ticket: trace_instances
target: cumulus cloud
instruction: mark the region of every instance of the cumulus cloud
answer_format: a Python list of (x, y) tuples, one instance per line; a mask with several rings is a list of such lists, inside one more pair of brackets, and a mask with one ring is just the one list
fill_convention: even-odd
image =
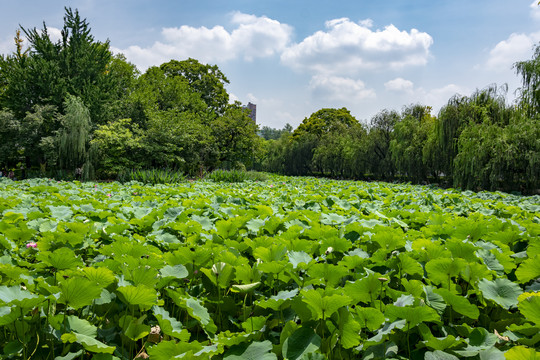
[(302, 41), (287, 48), (281, 56), (282, 62), (286, 65), (299, 70), (308, 70), (320, 73), (340, 75), (356, 73), (361, 70), (372, 69), (397, 69), (407, 66), (427, 64), (429, 54), (429, 49), (433, 42), (432, 38), (429, 34), (413, 29), (409, 32), (400, 30), (393, 25), (386, 26), (383, 30), (372, 30), (372, 20), (366, 20), (356, 23), (351, 21), (347, 18), (333, 19), (326, 22), (326, 31), (319, 31), (307, 37)]
[(534, 0), (530, 5), (530, 13), (533, 18), (537, 20), (540, 20), (540, 5), (539, 5), (537, 0)]
[(162, 39), (151, 46), (146, 48), (134, 45), (124, 49), (114, 49), (115, 51), (124, 53), (128, 59), (143, 69), (153, 65), (158, 65), (171, 59), (184, 59), (190, 57), (195, 58), (203, 62), (215, 62), (242, 58), (248, 61), (258, 57), (267, 57), (283, 51), (289, 43), (292, 33), (292, 27), (264, 16), (257, 16), (236, 12), (231, 15), (231, 24), (236, 27), (230, 32), (225, 27), (218, 25), (211, 28), (201, 27), (182, 26), (162, 29)]
[(399, 77), (384, 83), (386, 90), (396, 92), (401, 92), (410, 93), (414, 90), (414, 85), (412, 81), (408, 80)]
[(540, 32), (529, 34), (520, 34), (514, 33), (510, 35), (508, 39), (499, 42), (490, 52), (490, 56), (486, 63), (487, 70), (502, 71), (508, 71), (515, 62), (531, 58), (533, 45), (540, 41)]
[(472, 90), (455, 84), (449, 84), (439, 88), (431, 89), (427, 92), (425, 89), (421, 88), (416, 91), (417, 95), (417, 98), (421, 99), (420, 102), (428, 105), (433, 107), (434, 112), (432, 113), (437, 114), (440, 108), (447, 104), (450, 98), (457, 94), (468, 96), (472, 93)]
[(368, 99), (372, 99), (376, 97), (375, 91), (366, 87), (363, 81), (344, 77), (321, 75), (316, 75), (312, 77), (310, 84), (310, 88), (313, 94), (318, 98), (322, 98), (333, 101), (338, 101), (346, 103)]

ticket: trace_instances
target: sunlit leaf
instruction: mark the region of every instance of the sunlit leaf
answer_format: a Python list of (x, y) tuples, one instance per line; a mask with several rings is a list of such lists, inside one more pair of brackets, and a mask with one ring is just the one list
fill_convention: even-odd
[(490, 281), (485, 279), (481, 280), (478, 284), (478, 288), (482, 291), (483, 296), (487, 299), (493, 300), (493, 301), (501, 306), (506, 309), (509, 309), (514, 306), (518, 305), (518, 296), (524, 292), (519, 286), (519, 285), (507, 279), (502, 278), (498, 278), (493, 281)]

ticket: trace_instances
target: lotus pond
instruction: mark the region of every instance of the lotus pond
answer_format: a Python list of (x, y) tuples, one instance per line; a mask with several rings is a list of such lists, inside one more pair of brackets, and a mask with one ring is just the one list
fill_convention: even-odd
[(6, 359), (220, 359), (506, 359), (538, 359), (540, 339), (540, 197), (523, 197), (499, 193), (476, 193), (417, 186), (272, 176), (269, 181), (228, 184), (199, 181), (171, 185), (59, 182), (48, 180), (0, 181), (0, 355)]

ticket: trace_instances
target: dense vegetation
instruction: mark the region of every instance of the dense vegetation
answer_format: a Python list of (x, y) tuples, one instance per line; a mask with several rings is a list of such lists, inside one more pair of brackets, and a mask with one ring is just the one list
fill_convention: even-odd
[[(401, 112), (386, 110), (381, 111), (373, 117), (368, 125), (359, 122), (345, 109), (321, 109), (305, 119), (294, 132), (285, 132), (279, 139), (266, 141), (266, 155), (259, 166), (265, 170), (290, 175), (322, 175), (344, 178), (410, 181), (416, 183), (434, 182), (474, 190), (488, 189), (531, 193), (540, 190), (540, 132), (539, 109), (536, 104), (540, 91), (532, 95), (524, 89), (520, 104), (513, 106), (506, 105), (504, 88), (491, 86), (468, 96), (454, 95), (440, 111), (438, 117), (432, 116), (430, 107), (417, 104), (404, 107)], [(540, 75), (540, 50), (536, 51), (535, 59), (523, 64), (537, 63), (533, 69)], [(537, 85), (524, 83), (524, 88), (536, 89)], [(516, 66), (520, 73), (531, 69), (522, 70), (520, 63)]]
[(197, 359), (412, 359), (537, 360), (540, 341), (540, 196), (524, 197), (499, 193), (477, 193), (418, 186), (302, 178), (273, 177), (265, 182), (230, 183), (207, 181), (183, 182), (176, 186), (127, 183), (60, 182), (42, 179), (20, 181), (0, 180), (0, 349), (2, 359), (124, 359), (145, 358), (169, 360), (174, 358)]
[(21, 31), (17, 32), (15, 53), (0, 58), (0, 170), (14, 170), (17, 178), (28, 176), (42, 176), (90, 178), (115, 178), (121, 171), (152, 168), (170, 168), (192, 175), (221, 166), (237, 167), (252, 162), (254, 150), (262, 140), (256, 135), (257, 127), (238, 103), (229, 104), (229, 97), (224, 86), (229, 82), (217, 66), (205, 65), (193, 59), (181, 61), (172, 60), (157, 67), (151, 67), (143, 75), (121, 55), (112, 55), (108, 42), (97, 42), (90, 33), (89, 24), (75, 11), (66, 8), (61, 40), (53, 43), (44, 24), (43, 30), (21, 28), (29, 43), (28, 49), (23, 49)]

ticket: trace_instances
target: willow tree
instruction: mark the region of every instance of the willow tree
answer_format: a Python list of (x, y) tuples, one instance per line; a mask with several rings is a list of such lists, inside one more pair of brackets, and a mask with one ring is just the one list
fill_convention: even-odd
[(89, 145), (91, 126), (91, 120), (89, 111), (80, 98), (70, 95), (68, 95), (64, 103), (65, 115), (61, 115), (61, 126), (57, 136), (59, 155), (58, 157), (60, 168), (67, 171), (74, 171), (76, 175), (80, 175), (83, 179), (87, 179), (91, 176), (92, 168), (90, 160)]
[(533, 58), (531, 60), (516, 62), (514, 65), (515, 72), (522, 77), (522, 88), (520, 89), (521, 95), (521, 105), (529, 117), (534, 117), (540, 113), (540, 44), (535, 47)]
[(511, 110), (506, 104), (506, 98), (507, 86), (500, 86), (492, 85), (483, 89), (477, 90), (470, 96), (454, 95), (440, 111), (438, 116), (437, 129), (439, 137), (440, 150), (443, 156), (441, 167), (442, 172), (450, 179), (453, 177), (454, 169), (454, 160), (458, 152), (458, 140), (462, 131), (467, 127), (474, 124), (496, 124), (501, 126), (505, 126), (509, 123), (511, 116)]

